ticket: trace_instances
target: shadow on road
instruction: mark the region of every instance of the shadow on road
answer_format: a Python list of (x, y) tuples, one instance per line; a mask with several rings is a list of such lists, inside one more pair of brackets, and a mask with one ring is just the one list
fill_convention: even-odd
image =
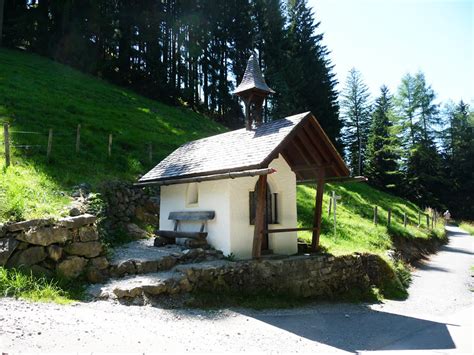
[(245, 311), (241, 313), (304, 338), (331, 346), (343, 350), (353, 352), (365, 350), (379, 350), (383, 348), (395, 350), (419, 350), (442, 349), (454, 349), (455, 345), (447, 328), (447, 324), (394, 314), (376, 311), (364, 307), (363, 311), (355, 313), (351, 311), (350, 316), (343, 313), (336, 312), (322, 313), (317, 311), (313, 314), (294, 314), (268, 315), (256, 313), (245, 314)]

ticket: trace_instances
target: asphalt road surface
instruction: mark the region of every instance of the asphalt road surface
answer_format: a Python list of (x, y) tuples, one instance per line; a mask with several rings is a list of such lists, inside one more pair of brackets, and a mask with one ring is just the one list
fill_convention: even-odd
[(6, 298), (0, 299), (0, 352), (201, 352), (292, 353), (339, 352), (362, 353), (369, 352), (464, 353), (473, 354), (473, 286), (469, 268), (473, 265), (474, 238), (455, 227), (448, 227), (450, 242), (428, 261), (420, 265), (414, 276), (409, 298), (404, 301), (388, 301), (382, 304), (369, 305), (341, 304), (320, 304), (289, 310), (254, 311), (239, 309), (212, 311), (190, 310), (166, 310), (153, 307), (127, 306), (105, 302), (80, 303), (68, 306), (34, 303)]

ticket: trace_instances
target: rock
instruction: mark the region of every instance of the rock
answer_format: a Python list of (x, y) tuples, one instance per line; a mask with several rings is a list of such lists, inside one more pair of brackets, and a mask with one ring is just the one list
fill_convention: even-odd
[(1, 238), (5, 237), (7, 230), (6, 226), (4, 224), (0, 223), (0, 238)]
[(90, 267), (86, 269), (86, 278), (88, 282), (93, 283), (100, 283), (104, 282), (107, 278), (107, 274), (105, 270), (99, 270), (95, 268), (91, 267)]
[(31, 220), (25, 221), (8, 224), (6, 227), (9, 232), (25, 231), (35, 227), (42, 227), (48, 225), (50, 225), (54, 222), (50, 219), (35, 219)]
[(74, 217), (81, 215), (84, 212), (78, 207), (76, 207), (74, 206), (69, 209), (69, 216)]
[(136, 239), (144, 239), (149, 237), (149, 234), (144, 230), (137, 226), (136, 224), (132, 223), (128, 223), (126, 226), (126, 230), (128, 235), (133, 238)]
[(0, 266), (4, 266), (17, 247), (19, 243), (16, 239), (11, 237), (12, 238), (1, 238), (0, 241)]
[(49, 278), (53, 277), (53, 272), (52, 272), (46, 268), (39, 265), (33, 265), (27, 269), (30, 271), (31, 271), (32, 274), (39, 277), (45, 277)]
[(21, 266), (30, 266), (38, 263), (46, 259), (47, 255), (43, 247), (39, 246), (35, 246), (21, 251), (16, 252), (9, 260), (7, 264), (8, 267), (13, 267), (17, 268)]
[(183, 244), (188, 248), (200, 248), (208, 246), (208, 244), (206, 240), (204, 239), (191, 239), (187, 238), (184, 242)]
[(89, 214), (84, 214), (79, 216), (73, 217), (68, 217), (61, 219), (56, 224), (67, 228), (77, 228), (95, 223), (96, 219), (98, 219), (94, 216)]
[(87, 259), (80, 257), (75, 256), (71, 256), (66, 259), (57, 265), (57, 269), (58, 274), (64, 277), (69, 279), (73, 278), (77, 278), (83, 271), (87, 263)]
[(127, 274), (135, 274), (136, 272), (136, 268), (134, 262), (131, 260), (127, 260), (125, 261), (124, 261), (119, 264), (118, 265), (116, 269), (116, 273), (120, 276)]
[(92, 267), (100, 270), (107, 269), (109, 265), (107, 258), (102, 256), (103, 257), (97, 257), (90, 260), (90, 262), (89, 262)]
[(60, 260), (63, 254), (63, 250), (60, 246), (56, 245), (51, 245), (47, 247), (47, 249), (48, 257), (53, 260), (57, 262), (59, 260)]
[(170, 244), (171, 240), (170, 239), (158, 236), (154, 238), (154, 246), (157, 247), (163, 246), (165, 245)]
[(87, 226), (79, 229), (79, 237), (80, 241), (85, 242), (91, 241), (95, 241), (99, 239), (99, 237), (96, 228), (92, 226)]
[(65, 252), (72, 255), (84, 256), (88, 258), (92, 258), (98, 256), (102, 252), (103, 248), (101, 243), (97, 241), (93, 241), (89, 242), (75, 242), (69, 245), (64, 248)]
[(50, 245), (54, 243), (63, 243), (70, 239), (69, 231), (65, 228), (59, 227), (45, 227), (47, 228), (36, 227), (18, 235), (16, 239), (32, 244), (37, 245), (46, 246)]

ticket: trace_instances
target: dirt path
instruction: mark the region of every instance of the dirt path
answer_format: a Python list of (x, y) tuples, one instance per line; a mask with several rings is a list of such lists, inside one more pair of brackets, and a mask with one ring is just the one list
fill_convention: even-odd
[(390, 350), (424, 350), (428, 352), (455, 352), (472, 353), (473, 293), (469, 291), (470, 283), (469, 267), (473, 265), (474, 239), (456, 228), (449, 228), (450, 243), (416, 271), (408, 300), (401, 302), (390, 301), (379, 305), (322, 304), (291, 310), (257, 312), (239, 309), (216, 311), (183, 310), (177, 311), (165, 310), (151, 307), (125, 306), (103, 302), (83, 303), (71, 306), (61, 306), (50, 304), (36, 304), (10, 299), (0, 299), (0, 351), (89, 352), (93, 350), (99, 352), (252, 352), (268, 353), (351, 352)]

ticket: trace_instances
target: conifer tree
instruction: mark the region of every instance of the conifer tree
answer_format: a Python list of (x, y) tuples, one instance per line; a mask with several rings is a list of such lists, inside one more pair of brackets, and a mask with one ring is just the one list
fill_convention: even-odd
[(394, 191), (400, 178), (398, 171), (397, 139), (392, 130), (392, 99), (388, 89), (385, 85), (380, 88), (380, 95), (376, 100), (374, 110), (372, 114), (372, 120), (370, 128), (367, 148), (366, 165), (365, 174), (369, 179), (369, 183), (377, 187)]
[(349, 166), (353, 174), (358, 175), (363, 175), (363, 171), (367, 145), (367, 140), (370, 123), (371, 106), (369, 102), (369, 94), (367, 86), (365, 84), (359, 71), (352, 67), (348, 74), (345, 86), (342, 93), (341, 108), (341, 113), (345, 123), (344, 140), (348, 156)]

